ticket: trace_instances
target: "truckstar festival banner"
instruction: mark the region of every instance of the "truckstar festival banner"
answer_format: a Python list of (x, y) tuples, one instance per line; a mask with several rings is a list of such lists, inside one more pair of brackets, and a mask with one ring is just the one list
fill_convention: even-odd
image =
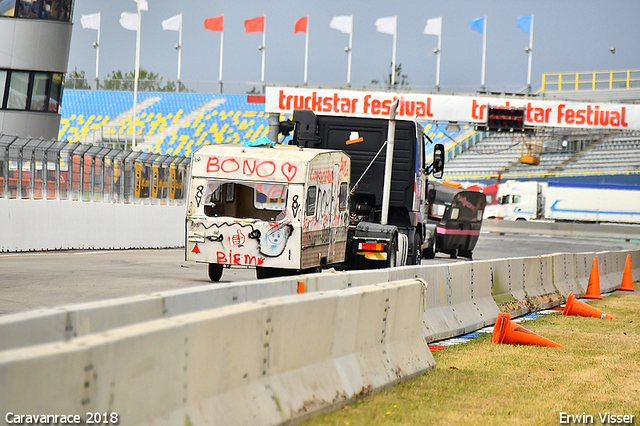
[(291, 113), (295, 109), (307, 109), (321, 115), (336, 115), (360, 117), (388, 118), (391, 105), (396, 98), (400, 100), (396, 119), (409, 119), (414, 118), (420, 121), (449, 121), (485, 124), (487, 120), (487, 107), (526, 107), (525, 125), (530, 126), (598, 129), (640, 130), (640, 105), (602, 102), (597, 103), (488, 96), (431, 94), (427, 93), (401, 93), (358, 90), (294, 88), (284, 87), (266, 87), (265, 108), (267, 112)]

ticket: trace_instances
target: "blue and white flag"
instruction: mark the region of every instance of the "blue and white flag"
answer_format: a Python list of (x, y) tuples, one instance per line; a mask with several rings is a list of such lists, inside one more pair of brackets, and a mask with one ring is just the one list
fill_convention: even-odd
[(483, 34), (484, 30), (485, 20), (484, 16), (470, 21), (472, 31), (477, 31), (482, 34)]
[(532, 32), (531, 31), (532, 16), (519, 16), (517, 17), (518, 21), (518, 25), (517, 23), (518, 28), (519, 28), (528, 33)]

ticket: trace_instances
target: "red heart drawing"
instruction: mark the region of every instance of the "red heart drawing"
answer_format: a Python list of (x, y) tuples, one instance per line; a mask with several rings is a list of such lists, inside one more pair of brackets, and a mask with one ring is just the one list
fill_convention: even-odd
[(288, 163), (284, 163), (281, 167), (281, 170), (286, 179), (290, 182), (293, 180), (297, 172), (297, 166), (291, 164), (287, 162)]

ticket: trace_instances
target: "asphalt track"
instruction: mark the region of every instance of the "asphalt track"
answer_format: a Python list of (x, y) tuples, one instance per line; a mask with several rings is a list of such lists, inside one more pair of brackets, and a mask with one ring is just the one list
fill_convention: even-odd
[[(164, 249), (160, 250), (77, 251), (65, 251), (0, 254), (0, 315), (62, 305), (156, 292), (211, 284), (207, 276), (206, 265), (185, 261), (182, 249)], [(532, 256), (562, 252), (592, 252), (640, 249), (640, 243), (617, 240), (585, 239), (544, 236), (506, 235), (482, 233), (474, 252), (474, 260), (485, 260), (512, 257)], [(236, 282), (256, 279), (253, 269), (226, 269), (221, 282)], [(450, 259), (448, 255), (438, 254), (434, 260), (422, 260), (423, 265), (469, 261), (463, 258)]]

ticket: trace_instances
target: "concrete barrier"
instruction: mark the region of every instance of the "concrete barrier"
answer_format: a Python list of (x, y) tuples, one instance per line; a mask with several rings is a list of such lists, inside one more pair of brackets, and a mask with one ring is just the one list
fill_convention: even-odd
[(524, 289), (524, 258), (511, 258), (501, 260), (493, 261), (492, 276), (493, 280), (492, 295), (502, 312), (510, 312), (512, 316), (518, 316), (523, 315), (531, 311), (532, 307), (528, 299)]
[(640, 278), (640, 250), (603, 253), (561, 254), (528, 258), (518, 258), (468, 262), (448, 265), (410, 266), (381, 270), (355, 271), (348, 272), (326, 271), (322, 273), (230, 284), (214, 284), (147, 295), (93, 302), (18, 314), (0, 316), (0, 350), (65, 340), (75, 337), (151, 320), (268, 298), (296, 294), (298, 290), (298, 282), (303, 281), (306, 292), (319, 292), (415, 278), (420, 278), (431, 284), (426, 295), (427, 312), (423, 319), (423, 335), (429, 342), (459, 335), (492, 323), (500, 311), (510, 312), (515, 317), (535, 310), (560, 305), (571, 290), (579, 297), (585, 294), (594, 256), (598, 255), (603, 259), (601, 269), (601, 291), (612, 291), (619, 287), (627, 254), (631, 254), (635, 277)]
[(581, 287), (577, 279), (575, 260), (575, 254), (558, 253), (551, 256), (553, 267), (553, 281), (555, 288), (562, 294), (564, 301), (571, 291), (578, 297), (582, 297), (585, 293), (585, 289)]
[(71, 341), (0, 352), (0, 412), (21, 414), (42, 413), (80, 414), (86, 421), (86, 413), (118, 413), (120, 424), (143, 425), (225, 424), (234, 425), (272, 425), (301, 420), (316, 413), (343, 405), (360, 395), (368, 394), (423, 373), (436, 365), (421, 335), (421, 321), (424, 310), (425, 284), (417, 279), (399, 282), (252, 302), (143, 323), (77, 338)]
[(100, 301), (70, 305), (61, 307), (8, 315), (0, 317), (0, 350), (52, 342), (63, 341), (76, 337), (161, 318), (163, 314), (163, 299), (159, 297), (150, 295), (140, 295)]
[(184, 245), (184, 206), (168, 206), (52, 200), (29, 200), (0, 198), (0, 252), (15, 252), (45, 250), (155, 248), (180, 247)]
[(536, 257), (523, 258), (523, 266), (524, 290), (530, 303), (533, 304), (532, 311), (546, 309), (557, 306), (562, 302), (562, 296), (555, 288), (553, 282), (553, 272), (551, 260), (550, 256), (540, 256)]

